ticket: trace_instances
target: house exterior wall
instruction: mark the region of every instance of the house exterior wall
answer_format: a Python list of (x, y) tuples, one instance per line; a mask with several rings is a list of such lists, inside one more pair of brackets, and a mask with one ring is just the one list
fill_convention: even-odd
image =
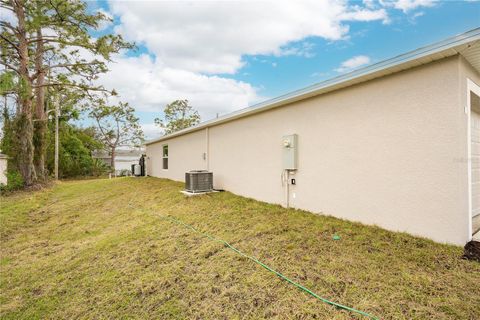
[[(466, 164), (468, 160), (471, 164), (471, 172), (468, 172), (468, 165), (465, 169), (467, 174), (461, 177), (465, 177), (461, 184), (465, 186), (464, 193), (464, 197), (467, 197), (466, 207), (467, 213), (469, 209), (473, 212), (474, 209), (478, 208), (479, 199), (478, 198), (478, 189), (475, 190), (472, 183), (471, 207), (467, 206), (470, 199), (468, 199), (468, 189), (470, 182), (479, 180), (478, 171), (479, 165), (478, 160), (474, 155), (478, 153), (472, 141), (480, 139), (480, 136), (472, 139), (468, 135), (466, 126), (463, 131), (464, 137), (468, 137), (465, 142), (462, 152), (464, 152), (466, 156), (461, 159)], [(461, 105), (465, 107), (468, 106), (468, 101), (470, 98), (470, 92), (468, 92), (467, 83), (467, 79), (472, 81), (480, 87), (480, 74), (472, 68), (472, 66), (461, 56), (459, 65), (460, 93)], [(472, 231), (478, 230), (478, 225), (480, 224), (480, 220), (479, 216), (472, 219)], [(471, 109), (471, 124), (474, 125), (472, 119), (476, 115), (480, 113), (479, 107), (475, 105), (475, 109)], [(471, 134), (477, 134), (478, 132), (475, 128), (471, 128)], [(468, 148), (468, 144), (471, 144), (471, 150), (469, 155)], [(472, 181), (467, 180), (470, 174)]]
[[(186, 171), (195, 170), (202, 170), (207, 168), (206, 162), (203, 158), (203, 153), (206, 152), (206, 130), (200, 130), (189, 134), (153, 144), (147, 146), (147, 166), (147, 175), (158, 177), (166, 178), (179, 181), (184, 181)], [(162, 149), (164, 145), (168, 145), (169, 149), (169, 170), (162, 169)]]
[[(460, 101), (460, 58), (456, 56), (329, 93), (209, 128), (209, 168), (214, 174), (214, 186), (237, 194), (273, 203), (285, 204), (285, 190), (281, 183), (282, 165), (282, 135), (298, 133), (298, 170), (295, 174), (296, 184), (290, 186), (289, 206), (379, 226), (395, 231), (404, 231), (442, 242), (465, 244), (468, 236), (467, 202), (464, 194), (466, 186), (466, 163), (460, 160), (465, 154), (467, 119)], [(160, 166), (161, 145), (168, 142), (171, 159), (169, 172), (152, 169), (150, 175), (183, 181), (183, 172), (200, 165), (201, 161), (185, 163), (188, 157), (199, 158), (206, 149), (205, 129), (147, 146), (147, 154)]]

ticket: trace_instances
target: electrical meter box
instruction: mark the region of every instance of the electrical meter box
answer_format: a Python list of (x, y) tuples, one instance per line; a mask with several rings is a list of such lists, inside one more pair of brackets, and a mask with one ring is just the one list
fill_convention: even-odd
[(291, 134), (293, 135), (289, 135), (283, 136), (282, 141), (283, 151), (282, 149), (283, 163), (283, 169), (286, 170), (297, 170), (297, 151), (298, 139), (297, 134)]

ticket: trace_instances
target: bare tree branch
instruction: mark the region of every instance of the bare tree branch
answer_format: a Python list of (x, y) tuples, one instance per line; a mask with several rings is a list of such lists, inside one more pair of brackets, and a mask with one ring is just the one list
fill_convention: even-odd
[(4, 65), (7, 68), (11, 70), (16, 72), (16, 73), (20, 75), (20, 73), (19, 69), (15, 67), (10, 64), (3, 61), (0, 61), (0, 64)]
[[(103, 63), (99, 61), (97, 62), (77, 63), (71, 63), (59, 64), (51, 66), (47, 66), (43, 67), (43, 70), (46, 71), (56, 68), (65, 68), (69, 70), (70, 72), (74, 72), (70, 68), (70, 67), (83, 66), (90, 66), (99, 65)], [(33, 80), (37, 78), (40, 72), (39, 69), (35, 74), (31, 76), (32, 81)], [(80, 75), (86, 77), (89, 75), (83, 74)]]
[(6, 37), (1, 34), (0, 33), (0, 38), (7, 42), (9, 44), (19, 53), (20, 51), (18, 45), (17, 45), (10, 40)]
[(53, 87), (57, 86), (72, 87), (78, 88), (84, 90), (94, 91), (101, 92), (111, 93), (110, 91), (102, 87), (94, 87), (86, 86), (81, 84), (65, 83), (47, 83), (43, 85), (33, 85), (32, 88), (45, 87)]
[(6, 21), (0, 21), (0, 26), (11, 30), (15, 33), (16, 33), (19, 31), (14, 27), (8, 22)]

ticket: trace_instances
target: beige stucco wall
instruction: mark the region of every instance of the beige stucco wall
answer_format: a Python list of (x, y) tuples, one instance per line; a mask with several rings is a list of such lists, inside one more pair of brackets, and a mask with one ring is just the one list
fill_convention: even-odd
[[(461, 93), (460, 99), (462, 106), (468, 106), (467, 99), (470, 99), (470, 94), (467, 89), (467, 79), (469, 79), (479, 86), (480, 86), (480, 74), (475, 70), (472, 67), (463, 57), (460, 57), (459, 69), (460, 89)], [(472, 155), (467, 153), (467, 145), (471, 142), (470, 138), (466, 139), (463, 151), (468, 155), (461, 160), (464, 162), (468, 161), (472, 162), (472, 173), (472, 179), (478, 180), (478, 175), (474, 177), (473, 175), (477, 174), (479, 172), (473, 169), (477, 167), (477, 164), (473, 163)], [(478, 190), (472, 190), (472, 208), (477, 208), (479, 199), (476, 198), (478, 194)], [(475, 220), (472, 219), (472, 230), (477, 230), (479, 218), (475, 218)], [(468, 186), (468, 168), (466, 165), (465, 169), (467, 173), (463, 176), (466, 179), (462, 181), (462, 184)], [(467, 201), (468, 201), (468, 189), (465, 189), (464, 197), (467, 197)], [(467, 134), (467, 129), (466, 127), (462, 133), (466, 138)], [(476, 133), (476, 131), (472, 129), (472, 134)], [(471, 110), (471, 112), (478, 111), (478, 109), (474, 109), (476, 110)], [(468, 202), (466, 201), (467, 209), (468, 211)]]
[[(191, 170), (206, 169), (206, 160), (203, 159), (203, 154), (206, 149), (206, 139), (205, 130), (201, 130), (187, 135), (182, 136), (172, 139), (147, 146), (146, 155), (147, 153), (147, 174), (151, 176), (160, 177), (181, 181), (184, 181), (185, 172)], [(162, 169), (162, 146), (168, 143), (169, 151), (169, 169), (167, 170)]]
[[(460, 58), (454, 57), (358, 85), (209, 128), (209, 169), (214, 172), (214, 187), (225, 189), (241, 195), (268, 202), (285, 204), (285, 193), (281, 183), (282, 135), (298, 133), (298, 170), (294, 176), (297, 184), (291, 187), (290, 206), (369, 224), (375, 224), (394, 231), (405, 231), (443, 242), (462, 244), (467, 241), (468, 233), (467, 204), (465, 198), (466, 179), (465, 146), (466, 115), (460, 101)], [(152, 169), (151, 175), (182, 180), (184, 171), (197, 168), (202, 162), (184, 163), (187, 155), (200, 156), (206, 149), (206, 131), (197, 132), (147, 146), (147, 154), (153, 159), (161, 154), (161, 145), (168, 142), (171, 156), (171, 173)], [(172, 157), (177, 151), (180, 156)]]

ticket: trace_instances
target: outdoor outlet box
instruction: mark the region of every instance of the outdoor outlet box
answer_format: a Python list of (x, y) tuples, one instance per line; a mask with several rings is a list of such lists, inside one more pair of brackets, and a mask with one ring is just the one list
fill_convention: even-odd
[(283, 146), (283, 169), (286, 170), (297, 170), (297, 147), (298, 141), (297, 134), (291, 134), (293, 135), (289, 135), (283, 136), (282, 142)]

